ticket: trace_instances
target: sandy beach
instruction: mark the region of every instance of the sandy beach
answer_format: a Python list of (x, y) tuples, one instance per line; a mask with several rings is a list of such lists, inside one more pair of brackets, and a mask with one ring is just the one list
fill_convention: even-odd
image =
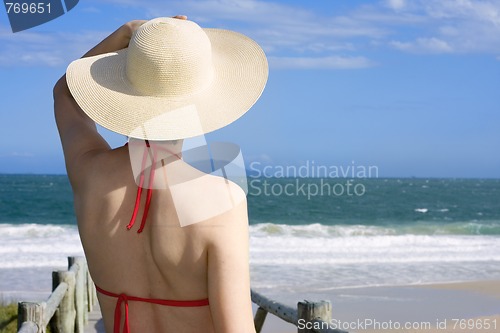
[[(494, 281), (479, 281), (403, 286), (392, 286), (338, 289), (319, 294), (312, 293), (307, 295), (307, 299), (313, 301), (325, 299), (332, 302), (333, 312), (332, 325), (350, 332), (406, 332), (410, 333), (463, 332), (500, 332), (500, 281)], [(269, 314), (264, 325), (262, 333), (293, 333), (297, 330), (294, 326), (283, 321)], [(295, 306), (289, 298), (285, 303), (291, 306)]]

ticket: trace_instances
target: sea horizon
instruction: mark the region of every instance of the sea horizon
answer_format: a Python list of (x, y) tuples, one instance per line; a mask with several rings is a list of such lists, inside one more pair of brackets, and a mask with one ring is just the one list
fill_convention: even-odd
[[(318, 179), (322, 178), (333, 179), (447, 179), (454, 180), (452, 179), (462, 180), (460, 179), (469, 180), (479, 179), (488, 180), (500, 180), (500, 176), (491, 177), (489, 176), (458, 176), (460, 177), (452, 176), (407, 176), (409, 175), (402, 176), (388, 175), (373, 177), (322, 177), (318, 176), (310, 177), (299, 177), (301, 176), (294, 177), (290, 176), (282, 177), (275, 177), (277, 176), (269, 177), (267, 176), (255, 177), (251, 174), (247, 174), (247, 177), (252, 178), (258, 178), (281, 179), (293, 179), (297, 178), (306, 179)], [(52, 173), (48, 172), (39, 173), (35, 172), (27, 172), (23, 173), (11, 172), (0, 172), (0, 176), (64, 176), (68, 177), (66, 173), (60, 173), (56, 172)]]

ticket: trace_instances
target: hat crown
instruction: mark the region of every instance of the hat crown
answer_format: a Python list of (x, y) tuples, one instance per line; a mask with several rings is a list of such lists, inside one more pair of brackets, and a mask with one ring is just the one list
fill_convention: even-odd
[(169, 18), (159, 18), (147, 22), (135, 31), (129, 44), (127, 56), (126, 71), (127, 76), (132, 85), (142, 94), (152, 96), (179, 97), (197, 93), (201, 91), (211, 83), (214, 74), (212, 59), (211, 41), (201, 27), (191, 21)]

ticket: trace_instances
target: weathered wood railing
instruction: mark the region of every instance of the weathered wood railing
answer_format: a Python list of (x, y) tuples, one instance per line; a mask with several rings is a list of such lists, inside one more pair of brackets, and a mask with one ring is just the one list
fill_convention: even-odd
[(18, 333), (45, 333), (47, 325), (50, 323), (51, 331), (57, 333), (84, 333), (84, 327), (88, 321), (88, 312), (92, 311), (94, 305), (96, 301), (96, 291), (88, 271), (86, 262), (84, 257), (68, 257), (68, 271), (54, 271), (52, 275), (53, 285), (53, 291), (46, 302), (18, 302)]
[[(83, 333), (88, 320), (88, 312), (92, 311), (96, 300), (96, 291), (87, 268), (87, 264), (84, 257), (68, 257), (68, 271), (56, 271), (52, 272), (53, 290), (46, 302), (18, 302), (18, 333), (45, 333), (47, 325), (51, 326), (51, 331), (55, 333)], [(261, 332), (267, 313), (271, 313), (283, 320), (297, 326), (299, 333), (347, 333), (347, 332), (331, 328), (329, 324), (332, 317), (331, 303), (327, 301), (313, 302), (298, 302), (296, 309), (290, 307), (268, 298), (252, 290), (251, 294), (252, 302), (258, 305), (254, 320), (255, 327), (257, 333)]]
[(257, 333), (261, 332), (267, 313), (271, 313), (283, 320), (298, 327), (297, 333), (347, 333), (347, 332), (331, 328), (330, 325), (332, 314), (331, 304), (329, 301), (311, 302), (306, 301), (297, 303), (297, 309), (295, 309), (268, 298), (252, 290), (251, 293), (252, 302), (259, 306), (255, 315), (254, 320), (255, 328)]

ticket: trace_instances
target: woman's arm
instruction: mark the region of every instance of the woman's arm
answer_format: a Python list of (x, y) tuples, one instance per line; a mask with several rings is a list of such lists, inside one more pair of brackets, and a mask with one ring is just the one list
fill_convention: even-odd
[[(94, 155), (110, 150), (109, 146), (102, 136), (98, 133), (95, 124), (81, 109), (73, 98), (68, 88), (65, 74), (58, 81), (53, 89), (54, 107), (55, 117), (64, 153), (68, 175), (73, 185), (84, 182), (86, 173), (82, 170), (88, 170), (86, 164)], [(114, 52), (127, 47), (134, 31), (146, 21), (142, 20), (134, 20), (123, 25), (86, 53), (83, 57), (88, 57), (111, 52)], [(176, 16), (176, 18), (182, 19), (186, 19), (186, 16)]]
[[(103, 151), (107, 151), (111, 148), (98, 132), (95, 124), (81, 109), (73, 98), (68, 88), (65, 74), (58, 81), (53, 89), (54, 107), (55, 117), (64, 153), (68, 175), (73, 185), (75, 185), (84, 180), (85, 173), (80, 170), (86, 170), (86, 157), (92, 156)], [(86, 53), (84, 57), (92, 56), (104, 53), (112, 52), (127, 47), (133, 32), (143, 21), (132, 21), (123, 25)]]
[(250, 292), (248, 220), (246, 199), (231, 211), (221, 215), (217, 225), (213, 227), (212, 241), (208, 249), (208, 281), (210, 308), (216, 333), (255, 333), (252, 312)]
[(128, 22), (123, 25), (110, 35), (86, 53), (82, 58), (88, 57), (111, 52), (114, 52), (127, 47), (134, 31), (147, 21), (143, 20), (134, 20), (129, 22)]

